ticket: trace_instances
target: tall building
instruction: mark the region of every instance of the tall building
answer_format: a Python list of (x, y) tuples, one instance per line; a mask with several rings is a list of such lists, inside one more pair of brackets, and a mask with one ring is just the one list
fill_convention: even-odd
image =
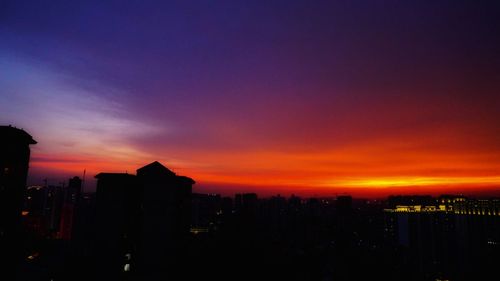
[(74, 222), (78, 208), (78, 204), (80, 200), (80, 197), (82, 185), (82, 180), (78, 177), (74, 177), (69, 179), (67, 188), (65, 188), (61, 214), (60, 221), (59, 238), (66, 240), (71, 240), (73, 229)]
[(64, 187), (61, 185), (56, 186), (52, 185), (49, 185), (44, 188), (45, 189), (44, 212), (44, 217), (48, 234), (52, 238), (57, 238), (60, 231), (60, 228), (62, 212), (64, 196)]
[(10, 126), (0, 126), (0, 250), (0, 262), (7, 269), (12, 270), (20, 257), (20, 247), (22, 246), (19, 240), (21, 228), (21, 214), (23, 206), (23, 202), (26, 191), (26, 185), (30, 155), (30, 149), (29, 145), (36, 144), (36, 141), (27, 133), (23, 130)]
[(176, 255), (182, 251), (184, 240), (189, 234), (191, 215), (191, 201), (192, 186), (195, 182), (190, 178), (177, 175), (158, 162), (154, 162), (137, 170), (137, 175), (123, 174), (102, 173), (97, 175), (97, 235), (98, 259), (102, 260), (103, 267), (100, 273), (103, 280), (117, 278), (123, 275), (131, 274), (145, 280), (153, 280), (159, 277), (167, 277), (169, 273), (175, 270)]
[(47, 229), (44, 217), (45, 193), (45, 188), (41, 186), (29, 186), (27, 191), (24, 209), (22, 213), (23, 215), (23, 224), (26, 230), (31, 233), (38, 235), (40, 237), (45, 237), (47, 233)]
[(182, 251), (184, 240), (189, 234), (191, 221), (191, 202), (192, 186), (195, 182), (191, 178), (179, 176), (158, 162), (156, 161), (137, 170), (137, 179), (142, 192), (142, 206), (141, 229), (137, 261), (142, 278), (149, 281), (158, 276), (166, 277), (168, 273), (175, 269), (173, 264), (176, 259), (178, 254)]
[(137, 184), (135, 175), (123, 173), (101, 173), (95, 176), (97, 178), (96, 197), (96, 224), (95, 228), (96, 256), (96, 262), (99, 276), (99, 280), (113, 280), (118, 279), (124, 274), (123, 269), (127, 254), (133, 252), (139, 226), (140, 204), (141, 193)]

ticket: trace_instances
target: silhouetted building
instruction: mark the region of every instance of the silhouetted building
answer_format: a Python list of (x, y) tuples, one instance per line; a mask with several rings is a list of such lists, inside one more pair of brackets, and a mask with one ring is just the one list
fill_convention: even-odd
[(44, 211), (44, 217), (48, 234), (52, 238), (57, 238), (60, 230), (62, 210), (63, 206), (64, 196), (64, 186), (57, 186), (49, 185), (44, 188), (45, 192)]
[(123, 275), (125, 261), (126, 255), (134, 252), (138, 238), (141, 194), (135, 175), (123, 173), (101, 173), (95, 176), (97, 178), (96, 197), (96, 231), (95, 235), (97, 252), (96, 254), (98, 271), (99, 277), (103, 280), (111, 280), (116, 279)]
[(289, 210), (293, 212), (295, 212), (300, 211), (300, 210), (302, 207), (302, 199), (299, 197), (292, 194), (288, 201)]
[(44, 186), (32, 186), (28, 188), (26, 193), (23, 212), (23, 220), (25, 227), (32, 233), (44, 238), (70, 240), (72, 235), (74, 221), (81, 190), (81, 180), (77, 177), (70, 179), (66, 188), (63, 182), (61, 186), (48, 185)]
[(217, 220), (217, 216), (222, 215), (221, 197), (217, 194), (192, 194), (192, 217), (191, 226), (197, 228), (209, 228), (215, 224)]
[(45, 221), (44, 211), (45, 201), (45, 188), (41, 186), (29, 186), (27, 189), (25, 204), (24, 208), (22, 212), (23, 218), (23, 224), (27, 231), (31, 233), (40, 237), (45, 237), (47, 234), (47, 227)]
[(74, 217), (71, 239), (73, 248), (89, 260), (93, 258), (92, 256), (95, 245), (95, 230), (97, 226), (96, 207), (96, 193), (81, 193)]
[(338, 196), (336, 199), (336, 210), (339, 215), (349, 215), (352, 211), (352, 197), (350, 196), (344, 195), (342, 196)]
[(13, 270), (21, 254), (19, 248), (21, 247), (19, 239), (21, 235), (21, 218), (25, 192), (26, 192), (26, 184), (30, 155), (30, 150), (29, 145), (36, 144), (36, 141), (29, 134), (22, 130), (9, 126), (0, 126), (0, 250), (0, 263), (8, 270)]
[(191, 222), (191, 200), (192, 186), (195, 182), (190, 178), (183, 176), (179, 176), (158, 162), (156, 161), (137, 170), (137, 176), (139, 185), (142, 191), (142, 209), (140, 241), (138, 244), (138, 267), (143, 280), (151, 280), (160, 276), (168, 277), (169, 272), (172, 273), (175, 269), (174, 263), (178, 255), (185, 245), (184, 239), (188, 236)]
[(248, 219), (255, 219), (258, 213), (258, 209), (259, 205), (258, 197), (256, 193), (244, 193), (246, 194), (242, 194), (242, 202), (241, 211), (244, 216)]
[(74, 222), (80, 199), (81, 190), (82, 186), (82, 180), (78, 177), (74, 177), (69, 179), (67, 188), (65, 188), (64, 192), (64, 196), (62, 206), (60, 222), (59, 234), (59, 238), (66, 240), (71, 240), (73, 229)]
[(222, 215), (226, 216), (230, 215), (234, 212), (233, 199), (230, 197), (223, 197), (221, 201), (221, 209)]
[(235, 211), (239, 213), (241, 211), (242, 205), (242, 194), (235, 194), (234, 203), (234, 207)]
[(159, 276), (166, 276), (175, 270), (175, 258), (184, 245), (184, 239), (189, 234), (191, 217), (191, 197), (193, 180), (187, 177), (177, 175), (158, 162), (154, 162), (137, 170), (137, 175), (101, 173), (97, 175), (97, 221), (98, 229), (97, 240), (98, 258), (104, 262), (98, 276), (104, 280), (131, 274), (145, 280), (151, 280)]

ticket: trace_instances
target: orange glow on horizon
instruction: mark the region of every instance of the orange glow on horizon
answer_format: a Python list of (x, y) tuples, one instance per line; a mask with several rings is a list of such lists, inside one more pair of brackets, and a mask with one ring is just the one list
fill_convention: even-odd
[(359, 187), (387, 188), (394, 187), (406, 187), (429, 186), (448, 186), (452, 185), (461, 186), (477, 185), (482, 186), (500, 186), (500, 177), (493, 176), (491, 177), (406, 177), (384, 178), (377, 178), (355, 179), (339, 181), (338, 182), (334, 181), (330, 184), (335, 186), (352, 187), (354, 188)]
[[(416, 140), (406, 135), (392, 138), (383, 138), (375, 140), (351, 142), (333, 149), (302, 150), (284, 147), (280, 149), (242, 149), (238, 152), (226, 151), (195, 150), (181, 151), (165, 149), (153, 154), (148, 154), (124, 147), (115, 153), (104, 151), (83, 157), (84, 154), (62, 154), (56, 157), (48, 154), (34, 153), (34, 160), (31, 166), (33, 171), (58, 171), (68, 176), (79, 175), (86, 169), (89, 178), (100, 172), (126, 172), (134, 174), (137, 169), (155, 160), (159, 161), (178, 174), (191, 177), (202, 187), (224, 186), (227, 193), (232, 193), (230, 186), (239, 186), (238, 192), (277, 193), (332, 194), (338, 192), (375, 195), (380, 194), (422, 192), (430, 193), (467, 191), (472, 193), (476, 191), (489, 191), (498, 193), (500, 185), (500, 156), (487, 150), (464, 148), (459, 143), (446, 145), (435, 138)], [(119, 153), (126, 150), (127, 154)], [(163, 157), (171, 154), (170, 158)]]

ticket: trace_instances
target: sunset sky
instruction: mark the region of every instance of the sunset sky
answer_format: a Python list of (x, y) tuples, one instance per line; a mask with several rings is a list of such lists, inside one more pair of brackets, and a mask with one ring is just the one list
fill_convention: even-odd
[[(54, 184), (85, 171), (89, 179), (99, 172), (134, 172), (138, 168), (157, 159), (180, 175), (196, 179), (195, 192), (256, 192), (263, 195), (275, 194), (330, 195), (345, 193), (357, 196), (370, 196), (397, 193), (500, 193), (500, 1), (494, 1), (243, 1), (15, 1), (0, 2), (0, 124), (22, 127), (39, 142), (32, 147), (29, 184), (41, 184), (44, 177)], [(91, 191), (93, 182), (89, 180), (87, 188)]]

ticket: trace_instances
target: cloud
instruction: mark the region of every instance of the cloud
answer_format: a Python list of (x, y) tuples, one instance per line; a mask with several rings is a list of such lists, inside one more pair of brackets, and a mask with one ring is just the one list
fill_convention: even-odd
[(4, 52), (0, 58), (2, 61), (1, 72), (7, 75), (1, 75), (0, 83), (3, 87), (0, 104), (0, 109), (2, 116), (1, 122), (25, 128), (39, 143), (33, 147), (33, 161), (35, 165), (43, 163), (62, 170), (80, 165), (83, 169), (90, 161), (99, 162), (136, 161), (149, 157), (149, 155), (127, 144), (126, 139), (134, 135), (149, 134), (157, 129), (153, 126), (127, 117), (126, 109), (119, 103), (101, 96), (101, 92), (117, 91), (103, 84), (98, 91), (90, 91), (77, 87), (78, 83), (71, 83), (75, 79), (71, 73), (56, 72), (41, 65), (37, 65), (30, 61), (23, 61), (11, 54)]

